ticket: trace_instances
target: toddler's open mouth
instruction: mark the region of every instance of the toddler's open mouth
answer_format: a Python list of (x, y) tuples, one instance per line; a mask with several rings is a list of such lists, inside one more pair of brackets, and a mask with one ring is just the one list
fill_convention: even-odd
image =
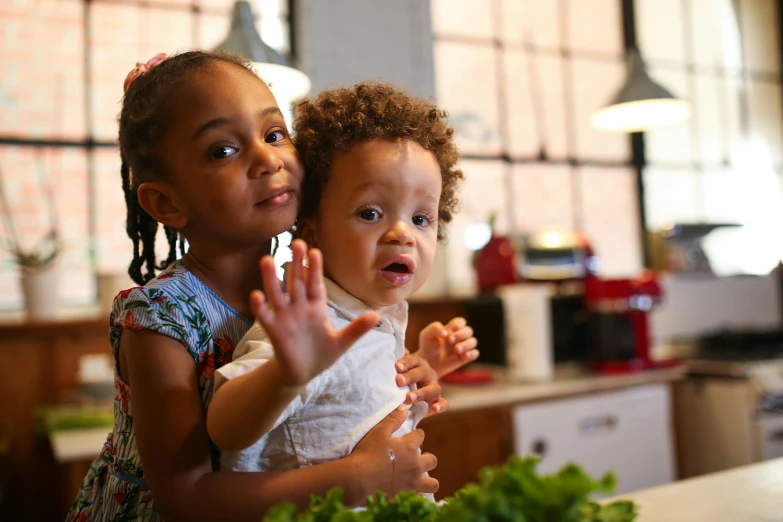
[(409, 273), (410, 271), (406, 264), (399, 263), (391, 263), (386, 267), (381, 270), (392, 272), (404, 274), (405, 273)]
[(412, 280), (414, 274), (408, 264), (397, 262), (392, 262), (380, 270), (380, 273), (383, 278), (395, 286), (401, 286), (406, 284)]

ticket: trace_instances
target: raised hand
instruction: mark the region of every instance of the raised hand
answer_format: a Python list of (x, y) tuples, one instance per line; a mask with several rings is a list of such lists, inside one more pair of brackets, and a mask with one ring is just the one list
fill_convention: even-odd
[(422, 330), (419, 337), (419, 349), (416, 353), (422, 356), (436, 372), (439, 378), (478, 358), (477, 341), (473, 335), (473, 330), (467, 324), (466, 320), (461, 317), (455, 317), (445, 326), (439, 322), (433, 322)]
[[(284, 294), (277, 278), (272, 256), (265, 256), (261, 261), (261, 269), (266, 297), (259, 291), (251, 293), (251, 306), (255, 315), (269, 336), (282, 377), (287, 385), (297, 386), (305, 384), (332, 365), (341, 356), (362, 336), (374, 327), (380, 319), (374, 312), (365, 313), (339, 332), (334, 330), (328, 317), (325, 286), (323, 280), (323, 264), (321, 252), (315, 248), (308, 251), (303, 240), (295, 240), (292, 244), (293, 259), (287, 274), (288, 297)], [(306, 275), (303, 263), (306, 253), (308, 257), (309, 267)]]

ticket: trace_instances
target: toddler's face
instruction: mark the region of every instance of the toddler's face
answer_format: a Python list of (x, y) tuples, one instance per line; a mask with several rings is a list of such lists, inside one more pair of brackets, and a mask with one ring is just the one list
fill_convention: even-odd
[(306, 221), (312, 232), (311, 240), (323, 252), (325, 274), (347, 291), (374, 309), (402, 302), (420, 288), (430, 273), (437, 241), (438, 209), (442, 186), (440, 169), (434, 155), (415, 142), (373, 140), (360, 143), (347, 152), (338, 152), (333, 161), (329, 180), (323, 190), (317, 217)]

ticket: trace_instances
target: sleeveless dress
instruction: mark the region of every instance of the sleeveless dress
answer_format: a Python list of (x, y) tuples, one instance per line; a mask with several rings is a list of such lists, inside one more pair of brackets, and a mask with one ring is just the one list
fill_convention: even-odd
[[(147, 485), (140, 462), (133, 429), (132, 389), (121, 380), (118, 366), (120, 341), (124, 330), (150, 330), (180, 341), (193, 359), (197, 369), (198, 384), (202, 405), (205, 410), (211, 398), (214, 385), (214, 370), (231, 361), (234, 347), (252, 325), (251, 321), (237, 313), (201, 281), (177, 261), (144, 287), (137, 287), (122, 292), (115, 298), (110, 318), (110, 340), (115, 362), (114, 426), (100, 454), (92, 464), (66, 520), (78, 522), (121, 521), (162, 521)], [(219, 456), (216, 448), (212, 446), (212, 470), (219, 470)]]

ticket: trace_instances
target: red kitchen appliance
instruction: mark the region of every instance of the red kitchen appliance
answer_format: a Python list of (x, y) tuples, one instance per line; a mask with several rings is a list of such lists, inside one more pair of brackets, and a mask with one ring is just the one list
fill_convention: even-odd
[(486, 293), (491, 292), (501, 285), (510, 284), (517, 282), (516, 267), (516, 256), (509, 237), (495, 235), (494, 232), (485, 246), (475, 254), (473, 261), (477, 276), (477, 281), (480, 293)]
[(603, 279), (591, 274), (586, 277), (584, 299), (589, 314), (590, 350), (588, 358), (590, 364), (597, 371), (611, 374), (626, 373), (661, 367), (668, 367), (674, 365), (674, 361), (653, 361), (650, 355), (650, 345), (648, 321), (648, 314), (661, 299), (663, 294), (653, 271), (645, 271), (639, 277), (632, 279)]
[(581, 280), (595, 271), (596, 260), (592, 249), (586, 238), (577, 232), (557, 229), (546, 229), (532, 234), (509, 236), (500, 236), (493, 233), (486, 245), (474, 255), (474, 262), (479, 290), (483, 293), (493, 292), (498, 286), (520, 282), (549, 282), (558, 283)]

